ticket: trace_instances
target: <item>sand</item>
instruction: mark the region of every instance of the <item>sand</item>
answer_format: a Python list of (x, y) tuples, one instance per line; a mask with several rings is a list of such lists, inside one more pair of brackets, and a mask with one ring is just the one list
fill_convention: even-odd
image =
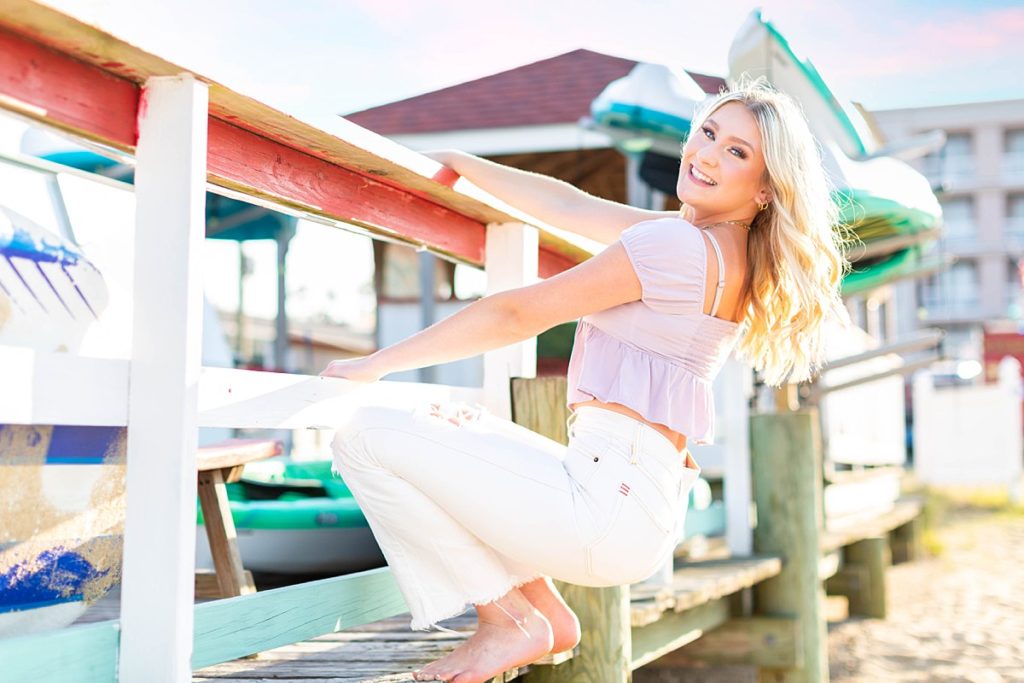
[[(934, 532), (942, 547), (940, 554), (893, 567), (888, 572), (889, 612), (887, 619), (843, 618), (829, 623), (829, 649), (831, 681), (845, 683), (963, 682), (978, 683), (1024, 682), (1024, 514), (962, 508), (949, 511)], [(757, 675), (749, 666), (696, 670), (640, 669), (634, 674), (635, 683), (756, 683)], [(830, 598), (830, 613), (845, 612), (842, 598)]]

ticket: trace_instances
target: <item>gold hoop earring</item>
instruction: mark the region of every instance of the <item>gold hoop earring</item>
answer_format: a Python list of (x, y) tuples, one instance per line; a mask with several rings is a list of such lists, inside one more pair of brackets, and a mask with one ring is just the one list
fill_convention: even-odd
[(762, 204), (763, 203), (758, 203), (759, 211), (763, 211), (767, 209), (769, 205), (769, 202), (765, 202)]

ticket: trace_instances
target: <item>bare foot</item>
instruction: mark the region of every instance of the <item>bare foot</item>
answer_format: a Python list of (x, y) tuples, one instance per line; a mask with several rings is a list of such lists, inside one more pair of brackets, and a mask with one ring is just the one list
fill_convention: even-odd
[(533, 606), (545, 616), (552, 626), (554, 642), (551, 652), (556, 654), (573, 649), (580, 642), (581, 630), (578, 618), (559, 593), (549, 577), (541, 577), (520, 587), (520, 590)]
[(511, 668), (536, 661), (551, 650), (553, 639), (551, 626), (543, 614), (532, 605), (518, 589), (513, 589), (499, 600), (491, 603), (477, 605), (479, 628), (468, 640), (446, 656), (429, 664), (413, 674), (413, 679), (419, 681), (446, 681), (450, 683), (482, 683)]

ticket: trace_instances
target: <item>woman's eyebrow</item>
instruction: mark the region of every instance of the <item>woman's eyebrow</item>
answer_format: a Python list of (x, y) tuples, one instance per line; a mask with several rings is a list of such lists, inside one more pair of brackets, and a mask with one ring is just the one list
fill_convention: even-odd
[[(752, 151), (754, 151), (754, 147), (748, 142), (741, 138), (734, 136), (729, 136), (729, 139), (736, 141), (748, 147)], [(713, 119), (709, 118), (705, 122), (709, 124), (714, 128), (716, 132), (719, 130), (719, 125)]]

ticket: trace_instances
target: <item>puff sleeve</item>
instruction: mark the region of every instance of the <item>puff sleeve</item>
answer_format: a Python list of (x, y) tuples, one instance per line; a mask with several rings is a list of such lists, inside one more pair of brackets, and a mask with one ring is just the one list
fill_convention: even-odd
[(620, 233), (620, 240), (640, 281), (642, 289), (641, 300), (653, 309), (667, 313), (688, 313), (701, 309), (704, 282), (703, 247), (698, 241), (704, 239), (697, 228), (683, 219), (670, 218), (639, 222)]

